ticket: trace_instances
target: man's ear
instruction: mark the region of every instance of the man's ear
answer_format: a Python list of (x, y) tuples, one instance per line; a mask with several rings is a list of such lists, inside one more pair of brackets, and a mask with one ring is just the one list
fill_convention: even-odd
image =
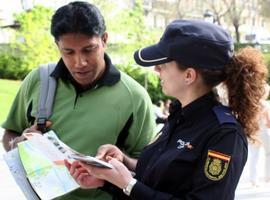
[(59, 48), (59, 45), (57, 40), (55, 39), (54, 41), (57, 47)]
[(106, 45), (108, 40), (108, 33), (106, 32), (105, 31), (101, 38), (104, 45)]
[(197, 76), (197, 71), (193, 68), (187, 68), (185, 71), (185, 83), (188, 85), (192, 83), (196, 80)]

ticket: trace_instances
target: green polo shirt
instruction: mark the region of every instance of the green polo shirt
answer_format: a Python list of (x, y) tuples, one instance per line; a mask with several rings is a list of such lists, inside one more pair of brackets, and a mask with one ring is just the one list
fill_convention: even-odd
[[(126, 74), (117, 70), (112, 64), (108, 56), (105, 54), (106, 69), (101, 78), (87, 89), (83, 90), (77, 85), (71, 81), (69, 73), (63, 61), (59, 61), (55, 69), (51, 75), (57, 78), (57, 88), (53, 108), (53, 113), (49, 119), (52, 123), (51, 129), (55, 131), (61, 140), (75, 150), (84, 154), (95, 155), (99, 146), (108, 143), (112, 144), (121, 143), (124, 151), (131, 156), (138, 156), (143, 148), (148, 144), (153, 137), (155, 123), (152, 114), (152, 104), (148, 94), (139, 84)], [(37, 110), (40, 83), (39, 72), (36, 68), (24, 80), (12, 106), (6, 121), (3, 123), (2, 127), (20, 133), (35, 122)], [(83, 190), (79, 189), (59, 199), (90, 199), (101, 200), (112, 199), (108, 194), (100, 190)]]

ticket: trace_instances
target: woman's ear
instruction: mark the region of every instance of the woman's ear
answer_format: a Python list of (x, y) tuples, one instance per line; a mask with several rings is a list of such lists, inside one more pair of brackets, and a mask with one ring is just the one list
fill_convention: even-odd
[(193, 68), (187, 68), (185, 71), (185, 82), (188, 86), (189, 85), (195, 81), (197, 77), (197, 71)]

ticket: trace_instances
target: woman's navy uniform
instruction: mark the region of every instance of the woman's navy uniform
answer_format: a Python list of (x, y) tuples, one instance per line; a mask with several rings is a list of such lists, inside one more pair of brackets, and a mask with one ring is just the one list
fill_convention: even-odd
[(158, 139), (150, 145), (145, 148), (139, 159), (136, 170), (136, 177), (139, 181), (134, 187), (132, 191), (132, 197), (139, 199), (153, 199), (157, 200), (162, 199), (209, 199), (230, 200), (234, 199), (234, 192), (247, 159), (247, 141), (244, 135), (242, 128), (231, 113), (229, 109), (215, 100), (215, 95), (211, 92), (199, 98), (182, 109), (179, 101), (174, 102), (171, 107), (169, 120)]

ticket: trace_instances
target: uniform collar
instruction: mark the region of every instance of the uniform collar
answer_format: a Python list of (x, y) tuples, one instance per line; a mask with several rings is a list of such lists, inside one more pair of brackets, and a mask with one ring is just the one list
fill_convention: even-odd
[(106, 68), (102, 76), (96, 81), (90, 85), (87, 89), (83, 89), (74, 81), (69, 72), (65, 64), (64, 63), (62, 57), (57, 64), (55, 69), (51, 74), (50, 76), (57, 78), (61, 78), (63, 81), (70, 82), (75, 86), (76, 90), (88, 90), (95, 87), (106, 86), (111, 86), (117, 83), (120, 79), (120, 71), (112, 64), (111, 60), (107, 54), (105, 54), (104, 57), (106, 65)]
[(211, 109), (213, 106), (218, 104), (218, 102), (215, 98), (215, 96), (213, 92), (210, 92), (200, 97), (187, 105), (183, 108), (182, 107), (181, 103), (177, 100), (172, 103), (169, 110), (170, 112), (170, 116), (172, 117), (181, 118), (185, 120), (192, 120), (190, 119), (194, 118), (194, 113), (198, 113), (205, 109)]
[(203, 109), (211, 108), (218, 103), (213, 92), (210, 92), (202, 96), (190, 103), (186, 106), (183, 109), (182, 107), (182, 112), (185, 118), (189, 118), (192, 115), (194, 115), (194, 113), (199, 113), (197, 112)]

